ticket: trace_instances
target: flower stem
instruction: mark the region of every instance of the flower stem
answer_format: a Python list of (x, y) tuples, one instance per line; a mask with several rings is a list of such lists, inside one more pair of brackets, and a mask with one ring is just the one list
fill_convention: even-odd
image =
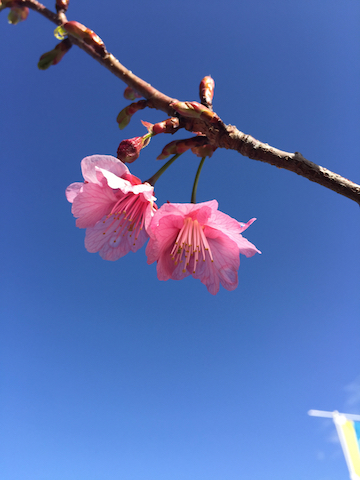
[(156, 182), (159, 178), (166, 170), (181, 154), (182, 153), (177, 153), (179, 154), (176, 154), (161, 167), (154, 175), (147, 180), (146, 179), (146, 183), (148, 183), (153, 186), (154, 186)]
[(202, 168), (206, 157), (202, 157), (195, 177), (192, 192), (191, 199), (191, 203), (196, 203), (196, 196), (198, 183), (201, 171)]

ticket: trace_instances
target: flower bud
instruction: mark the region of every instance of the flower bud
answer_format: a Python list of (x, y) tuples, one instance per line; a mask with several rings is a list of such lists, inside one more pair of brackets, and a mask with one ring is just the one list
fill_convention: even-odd
[(124, 93), (123, 95), (125, 99), (130, 100), (135, 100), (135, 98), (141, 98), (142, 96), (132, 88), (131, 87), (127, 87), (124, 91)]
[(174, 133), (178, 130), (179, 126), (179, 119), (175, 117), (173, 117), (158, 123), (154, 124), (152, 124), (148, 122), (142, 121), (143, 125), (148, 129), (149, 133), (152, 133), (152, 136), (162, 133), (169, 133), (173, 134)]
[(106, 52), (105, 46), (103, 42), (97, 34), (83, 25), (78, 22), (74, 21), (70, 21), (61, 26), (57, 27), (54, 32), (55, 37), (61, 40), (68, 34), (77, 39), (82, 41), (86, 44), (93, 48), (95, 52), (103, 56)]
[(132, 115), (133, 115), (138, 111), (145, 108), (147, 105), (147, 101), (145, 100), (140, 100), (140, 101), (133, 103), (132, 103), (126, 107), (122, 110), (120, 112), (117, 117), (117, 123), (119, 124), (119, 128), (122, 129), (126, 127), (129, 123), (131, 119)]
[(48, 68), (52, 65), (58, 64), (65, 54), (72, 46), (71, 42), (67, 38), (61, 42), (52, 50), (43, 54), (40, 58), (38, 64), (38, 69), (44, 70)]
[(208, 157), (210, 158), (214, 152), (217, 148), (217, 147), (210, 144), (206, 144), (202, 146), (192, 147), (191, 150), (194, 154), (201, 158)]
[(211, 107), (214, 94), (214, 91), (215, 83), (211, 76), (205, 76), (200, 83), (199, 90), (199, 94), (201, 102), (202, 103), (209, 107)]
[(172, 141), (164, 147), (161, 154), (157, 158), (157, 160), (162, 160), (166, 158), (170, 155), (179, 154), (183, 153), (192, 148), (198, 147), (204, 145), (208, 140), (206, 136), (197, 136), (199, 137), (194, 137), (186, 139)]
[(56, 0), (56, 9), (58, 13), (61, 10), (65, 12), (67, 11), (69, 3), (69, 0)]
[(212, 112), (209, 108), (197, 102), (181, 102), (177, 101), (179, 102), (174, 102), (169, 105), (176, 111), (185, 117), (194, 118), (199, 118), (205, 121), (208, 121), (214, 124), (219, 118), (216, 113)]
[(15, 6), (10, 8), (10, 11), (8, 15), (8, 23), (11, 24), (15, 25), (22, 21), (26, 20), (28, 16), (29, 12), (29, 8), (27, 7), (17, 7)]
[(136, 137), (129, 139), (123, 140), (119, 145), (117, 152), (117, 158), (124, 163), (132, 163), (139, 157), (141, 149), (148, 145), (151, 137), (147, 134), (142, 137)]

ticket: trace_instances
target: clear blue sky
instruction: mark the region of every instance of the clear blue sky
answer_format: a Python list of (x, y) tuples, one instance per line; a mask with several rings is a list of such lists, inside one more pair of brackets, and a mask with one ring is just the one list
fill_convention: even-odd
[[(258, 217), (244, 235), (264, 253), (249, 259), (241, 258), (238, 289), (231, 293), (221, 288), (214, 298), (198, 280), (158, 282), (155, 265), (146, 265), (145, 249), (110, 263), (84, 249), (84, 230), (77, 229), (63, 191), (72, 182), (81, 181), (80, 160), (95, 153), (115, 155), (120, 140), (146, 133), (139, 120), (154, 122), (166, 118), (162, 112), (146, 110), (136, 115), (126, 130), (120, 131), (114, 119), (127, 102), (122, 96), (124, 84), (74, 46), (58, 66), (40, 72), (36, 65), (41, 54), (55, 46), (54, 25), (31, 11), (26, 22), (10, 27), (3, 11), (0, 16), (1, 66), (1, 193), (2, 199), (0, 377), (0, 478), (4, 480), (284, 480), (337, 480), (348, 478), (346, 466), (330, 420), (307, 417), (308, 408), (360, 413), (360, 386), (359, 205), (293, 173), (248, 159), (232, 151), (219, 150), (205, 163), (198, 190), (198, 201), (217, 199), (221, 210), (242, 222)], [(200, 78), (211, 73), (216, 83), (214, 107), (224, 121), (280, 149), (301, 152), (305, 157), (359, 183), (360, 41), (360, 3), (356, 0), (250, 1), (168, 2), (135, 0), (131, 2), (70, 0), (68, 17), (92, 28), (124, 65), (168, 95), (184, 100), (197, 100)], [(188, 152), (156, 184), (157, 202), (189, 202), (198, 159)], [(144, 180), (161, 166), (155, 159), (170, 137), (157, 136), (130, 170)], [(182, 131), (175, 138), (190, 136)]]

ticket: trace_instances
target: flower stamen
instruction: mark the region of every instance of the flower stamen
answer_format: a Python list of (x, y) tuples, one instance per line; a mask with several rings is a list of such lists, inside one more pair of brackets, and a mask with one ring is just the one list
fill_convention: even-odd
[(113, 227), (116, 222), (120, 222), (113, 231), (113, 233), (117, 233), (116, 238), (112, 241), (116, 243), (120, 236), (124, 236), (128, 231), (130, 237), (134, 236), (134, 246), (140, 231), (143, 229), (145, 220), (145, 214), (147, 206), (147, 203), (142, 201), (139, 195), (128, 193), (116, 202), (103, 222), (105, 224), (107, 220), (112, 217), (112, 221), (105, 229), (103, 236)]
[(207, 251), (211, 261), (213, 262), (213, 258), (210, 246), (203, 231), (204, 227), (200, 225), (197, 219), (194, 220), (188, 216), (184, 222), (183, 226), (180, 230), (170, 253), (172, 259), (176, 266), (184, 260), (184, 265), (183, 272), (185, 272), (188, 265), (189, 265), (191, 257), (194, 257), (194, 268), (192, 273), (195, 273), (197, 264), (201, 256), (204, 262), (206, 259), (206, 251)]

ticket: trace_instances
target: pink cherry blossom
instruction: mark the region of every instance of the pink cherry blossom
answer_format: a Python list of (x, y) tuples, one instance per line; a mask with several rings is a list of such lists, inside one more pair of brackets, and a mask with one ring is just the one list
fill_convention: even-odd
[(107, 260), (116, 260), (125, 255), (131, 250), (135, 252), (144, 245), (149, 236), (147, 232), (152, 218), (157, 208), (154, 202), (156, 199), (153, 195), (153, 188), (149, 183), (142, 184), (140, 180), (129, 172), (127, 166), (115, 157), (104, 155), (94, 155), (82, 159), (81, 167), (85, 183), (73, 183), (66, 190), (66, 198), (72, 205), (72, 212), (76, 219), (76, 226), (80, 228), (86, 228), (85, 247), (90, 253), (99, 252), (100, 256)]
[(149, 264), (157, 261), (157, 273), (159, 280), (166, 280), (170, 279), (179, 280), (191, 275), (205, 284), (209, 292), (214, 295), (218, 292), (220, 282), (226, 290), (234, 290), (238, 284), (238, 277), (237, 273), (240, 263), (239, 253), (244, 254), (247, 258), (261, 252), (245, 238), (240, 234), (254, 222), (255, 218), (251, 219), (245, 224), (239, 222), (218, 210), (218, 203), (215, 199), (207, 202), (196, 204), (164, 204), (155, 214), (152, 220), (149, 231), (150, 239), (146, 249)]

